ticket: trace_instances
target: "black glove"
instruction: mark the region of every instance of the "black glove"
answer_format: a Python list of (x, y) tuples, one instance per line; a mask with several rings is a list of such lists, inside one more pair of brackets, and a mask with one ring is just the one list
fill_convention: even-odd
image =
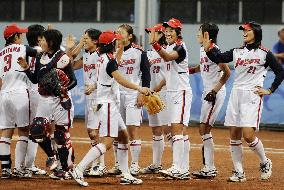
[(207, 102), (212, 102), (212, 104), (216, 104), (215, 103), (217, 92), (216, 92), (213, 90), (212, 90), (205, 96), (204, 100), (209, 101)]
[(62, 107), (66, 110), (70, 110), (72, 106), (72, 103), (70, 98), (69, 97), (68, 95), (67, 97), (61, 98), (60, 103)]

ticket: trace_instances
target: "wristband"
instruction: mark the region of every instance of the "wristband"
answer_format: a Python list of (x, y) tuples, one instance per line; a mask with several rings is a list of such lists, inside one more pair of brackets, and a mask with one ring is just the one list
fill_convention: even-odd
[(158, 42), (156, 42), (152, 44), (152, 46), (158, 53), (160, 51), (162, 47), (161, 46)]

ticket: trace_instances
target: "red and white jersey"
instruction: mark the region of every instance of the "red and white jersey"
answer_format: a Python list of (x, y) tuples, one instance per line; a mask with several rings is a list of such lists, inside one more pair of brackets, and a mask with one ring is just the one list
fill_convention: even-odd
[(166, 85), (167, 91), (174, 91), (187, 90), (191, 90), (191, 87), (189, 81), (188, 61), (188, 52), (185, 43), (181, 41), (179, 41), (175, 43), (167, 46), (166, 49), (167, 52), (172, 52), (176, 45), (182, 45), (186, 52), (186, 56), (184, 60), (179, 63), (178, 64), (175, 60), (167, 62), (166, 63)]
[(107, 54), (105, 53), (101, 55), (100, 56), (97, 63), (98, 68), (97, 71), (98, 80), (97, 81), (97, 98), (96, 100), (98, 104), (115, 102), (119, 103), (120, 99), (119, 84), (117, 83), (113, 77), (109, 76), (109, 74), (107, 72), (107, 67), (108, 63), (112, 60), (114, 60), (114, 58), (112, 54)]
[[(148, 52), (147, 50), (147, 55), (149, 62), (151, 65), (150, 69), (151, 79), (150, 84), (150, 88), (153, 89), (158, 85), (159, 85), (161, 81), (165, 79), (166, 66), (165, 62), (155, 50), (149, 50)], [(162, 89), (163, 90), (165, 90), (166, 89), (165, 85)]]
[[(85, 52), (83, 55), (83, 66), (84, 82), (85, 86), (88, 85), (93, 85), (97, 83), (97, 70), (96, 72), (97, 67), (97, 63), (99, 56), (98, 52), (96, 51), (94, 52)], [(92, 94), (85, 96), (88, 98), (94, 98), (94, 97), (96, 94), (96, 89)]]
[(245, 46), (241, 48), (237, 48), (233, 50), (233, 55), (235, 66), (235, 76), (233, 86), (234, 89), (236, 89), (251, 90), (255, 88), (255, 86), (263, 86), (263, 84), (266, 74), (268, 70), (264, 65), (266, 61), (266, 59), (267, 51), (264, 50), (259, 48), (257, 49), (248, 50)]
[(4, 92), (17, 91), (21, 90), (25, 90), (28, 88), (27, 83), (28, 79), (22, 68), (17, 62), (18, 58), (21, 57), (26, 58), (26, 46), (18, 44), (12, 44), (7, 46), (0, 51), (0, 77), (2, 80), (2, 86), (1, 91)]
[[(213, 62), (207, 57), (206, 52), (205, 52), (203, 47), (201, 47), (200, 50), (200, 70), (204, 88), (205, 91), (209, 91), (213, 89), (222, 76), (223, 72), (216, 63)], [(220, 89), (222, 90), (226, 89), (225, 88), (224, 84), (223, 87)], [(215, 47), (219, 49), (217, 45), (214, 44)]]
[[(141, 80), (141, 76), (140, 67), (142, 50), (135, 45), (133, 44), (131, 47), (124, 51), (122, 55), (120, 64), (118, 66), (118, 70), (122, 76), (130, 82), (135, 83), (133, 84), (139, 85)], [(120, 93), (125, 94), (137, 94), (137, 91), (130, 89), (124, 87), (120, 85)]]

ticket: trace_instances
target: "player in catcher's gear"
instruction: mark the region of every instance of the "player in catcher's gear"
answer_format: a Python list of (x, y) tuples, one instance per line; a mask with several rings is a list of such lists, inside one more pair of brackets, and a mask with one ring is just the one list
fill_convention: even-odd
[[(71, 104), (68, 99), (67, 92), (77, 85), (77, 81), (71, 65), (69, 57), (60, 49), (60, 47), (62, 40), (62, 35), (60, 31), (51, 29), (44, 32), (41, 44), (43, 55), (36, 60), (35, 71), (31, 72), (28, 65), (23, 58), (18, 60), (18, 62), (22, 67), (30, 80), (34, 84), (38, 83), (40, 99), (36, 115), (36, 120), (40, 117), (44, 117), (50, 122), (52, 116), (54, 117), (55, 125), (55, 130), (53, 134), (56, 143), (58, 155), (62, 168), (66, 173), (73, 164), (74, 158), (74, 154), (69, 131), (71, 125), (70, 114), (70, 110)], [(41, 146), (49, 157), (49, 160), (54, 160), (55, 157), (50, 157), (48, 151), (51, 147), (49, 143), (45, 143), (44, 146)], [(67, 104), (63, 104), (65, 99), (67, 99)], [(46, 139), (50, 139), (51, 137), (47, 135)]]
[(147, 110), (150, 115), (156, 114), (163, 110), (165, 108), (165, 104), (164, 103), (161, 99), (158, 93), (155, 92), (149, 95), (144, 95), (143, 98), (144, 102), (144, 106), (145, 106)]

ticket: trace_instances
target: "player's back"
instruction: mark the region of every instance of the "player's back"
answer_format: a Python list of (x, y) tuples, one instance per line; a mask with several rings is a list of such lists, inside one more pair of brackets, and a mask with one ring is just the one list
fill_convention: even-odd
[(2, 80), (2, 86), (1, 91), (4, 92), (17, 91), (22, 90), (26, 90), (27, 88), (27, 81), (28, 79), (26, 75), (21, 67), (17, 62), (17, 61), (19, 57), (24, 57), (25, 59), (26, 53), (26, 47), (23, 45), (16, 44), (12, 44), (8, 46), (7, 46), (0, 51), (0, 61), (1, 65), (0, 66), (1, 70), (0, 71), (1, 75), (0, 76)]

